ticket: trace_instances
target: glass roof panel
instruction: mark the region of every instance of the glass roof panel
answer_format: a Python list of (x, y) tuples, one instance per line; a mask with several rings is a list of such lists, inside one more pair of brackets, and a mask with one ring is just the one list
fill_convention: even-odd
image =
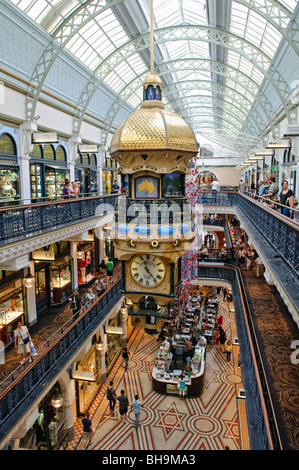
[[(184, 59), (186, 64), (169, 64), (169, 74), (163, 75), (164, 87), (164, 103), (168, 103), (168, 96), (171, 101), (171, 107), (185, 112), (192, 103), (190, 98), (184, 106), (184, 100), (176, 103), (175, 99), (194, 96), (208, 96), (223, 97), (227, 103), (223, 102), (222, 107), (224, 113), (232, 108), (228, 103), (236, 104), (236, 98), (243, 107), (249, 100), (252, 104), (255, 98), (252, 86), (246, 87), (247, 82), (242, 74), (246, 75), (258, 85), (262, 84), (265, 75), (257, 66), (261, 61), (248, 58), (231, 49), (209, 44), (205, 41), (181, 38), (179, 29), (175, 37), (164, 43), (155, 45), (155, 56), (157, 69), (160, 62), (169, 62)], [(88, 11), (93, 12), (97, 0), (88, 1), (84, 0), (12, 0), (10, 1), (51, 34), (63, 20), (68, 19), (70, 24), (78, 25), (82, 21), (82, 27), (72, 33), (65, 47), (90, 70), (97, 73), (106, 58), (137, 35), (149, 32), (142, 19), (142, 12), (149, 23), (149, 0), (135, 0), (131, 2), (123, 2), (128, 14), (125, 18), (116, 14), (113, 6), (108, 8), (100, 14), (88, 18), (88, 13), (82, 19), (79, 14), (80, 8), (90, 7)], [(228, 6), (226, 10), (207, 8), (207, 0), (154, 0), (155, 29), (176, 27), (178, 25), (212, 25), (217, 24), (219, 29), (225, 28), (228, 21), (230, 33), (240, 37), (262, 51), (270, 60), (274, 57), (283, 35), (274, 25), (279, 23), (283, 28), (287, 26), (291, 16), (298, 3), (298, 0), (247, 0), (246, 5), (234, 0), (222, 3)], [(140, 74), (146, 74), (150, 64), (145, 63), (144, 54), (136, 53), (118, 63), (104, 80), (117, 94)], [(142, 89), (140, 80), (136, 80), (136, 88), (127, 100), (133, 107), (138, 106), (142, 98)], [(234, 74), (235, 80), (220, 73), (216, 66), (218, 62), (224, 62), (242, 73)], [(192, 67), (192, 62), (187, 59), (211, 59), (214, 67), (210, 69)], [(221, 121), (221, 109), (217, 108), (211, 126), (215, 123), (220, 127)], [(105, 0), (99, 0), (98, 6), (105, 6)], [(222, 122), (225, 128), (234, 126), (226, 122)], [(175, 87), (166, 88), (172, 83), (176, 83)], [(240, 119), (244, 119), (244, 113), (240, 114)], [(204, 121), (208, 121), (209, 116), (205, 116)]]

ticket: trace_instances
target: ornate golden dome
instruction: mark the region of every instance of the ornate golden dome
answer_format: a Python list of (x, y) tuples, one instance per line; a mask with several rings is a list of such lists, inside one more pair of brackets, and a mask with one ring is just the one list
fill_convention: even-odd
[(152, 84), (156, 84), (162, 86), (162, 81), (158, 74), (153, 73), (149, 73), (151, 74), (148, 74), (143, 83), (143, 87), (144, 86)]
[(176, 114), (157, 107), (143, 107), (130, 115), (118, 128), (114, 134), (111, 142), (110, 151), (111, 156), (118, 152), (134, 150), (140, 151), (157, 150), (184, 152), (190, 152), (196, 155), (198, 151), (197, 142), (194, 133), (186, 121)]

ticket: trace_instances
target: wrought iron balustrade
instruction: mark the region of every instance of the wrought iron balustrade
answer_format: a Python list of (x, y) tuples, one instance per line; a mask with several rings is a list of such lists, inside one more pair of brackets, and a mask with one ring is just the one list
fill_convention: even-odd
[[(203, 205), (228, 206), (235, 206), (243, 212), (245, 217), (250, 221), (259, 232), (262, 238), (264, 238), (272, 247), (276, 257), (281, 257), (288, 265), (294, 275), (299, 276), (299, 224), (295, 222), (291, 219), (283, 215), (277, 210), (270, 207), (266, 200), (253, 195), (234, 191), (225, 191), (215, 192), (205, 191), (206, 197), (202, 202)], [(299, 213), (298, 208), (293, 211)], [(275, 206), (280, 206), (279, 204), (275, 203)]]
[(255, 333), (254, 324), (248, 302), (245, 288), (239, 268), (231, 265), (205, 265), (199, 264), (197, 271), (197, 279), (201, 283), (208, 279), (217, 280), (220, 284), (222, 280), (231, 283), (236, 321), (238, 342), (241, 354), (242, 371), (247, 405), (249, 426), (253, 448), (265, 450), (281, 450), (281, 442), (273, 405), (261, 354), (258, 345), (258, 341)]
[[(94, 331), (100, 323), (114, 306), (121, 299), (121, 282), (118, 278), (115, 283), (92, 304), (89, 308), (84, 311), (83, 308), (77, 315), (79, 316), (69, 320), (50, 338), (38, 349), (38, 355), (32, 364), (28, 364), (22, 372), (18, 370), (5, 379), (0, 385), (5, 388), (0, 392), (0, 442), (32, 405), (38, 397), (55, 378), (60, 371), (66, 366), (78, 349), (78, 344), (83, 344)], [(24, 367), (20, 366), (20, 370)]]
[(152, 200), (148, 199), (132, 199), (125, 197), (121, 197), (116, 201), (115, 212), (115, 221), (121, 223), (130, 223), (135, 221), (138, 223), (151, 224), (183, 223), (192, 220), (191, 207), (187, 198), (172, 198), (156, 199)]
[(94, 218), (109, 213), (114, 212), (115, 201), (118, 196), (116, 195), (99, 196), (84, 198), (77, 198), (73, 199), (24, 205), (5, 207), (0, 208), (0, 245), (19, 240), (53, 230)]

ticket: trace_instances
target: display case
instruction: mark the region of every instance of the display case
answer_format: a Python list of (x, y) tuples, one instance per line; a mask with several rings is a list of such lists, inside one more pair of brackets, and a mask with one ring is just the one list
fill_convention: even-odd
[(15, 167), (7, 165), (0, 165), (0, 200), (8, 200), (15, 199), (19, 198), (19, 171), (18, 167)]
[(6, 285), (1, 288), (0, 303), (0, 336), (1, 342), (2, 340), (5, 346), (13, 340), (13, 330), (16, 329), (17, 322), (19, 321), (24, 314), (24, 306), (23, 293), (22, 280), (18, 279)]
[(182, 370), (170, 370), (170, 364), (172, 359), (172, 355), (169, 350), (170, 349), (170, 345), (167, 341), (164, 346), (161, 346), (157, 355), (154, 368), (152, 374), (152, 378), (153, 390), (158, 393), (165, 394), (178, 394), (178, 389), (177, 387), (179, 380), (180, 373), (184, 373), (186, 381), (187, 389), (186, 395), (189, 397), (199, 396), (203, 393), (204, 381), (205, 359), (205, 347), (200, 344), (205, 342), (205, 340), (201, 338), (195, 348), (194, 354), (191, 363), (192, 371), (187, 373)]
[(36, 199), (44, 197), (43, 196), (43, 191), (42, 170), (42, 166), (39, 164), (31, 164), (30, 167), (31, 192), (31, 195), (32, 199)]
[(45, 191), (46, 197), (51, 198), (62, 195), (65, 178), (69, 178), (69, 171), (67, 170), (45, 166)]
[(56, 264), (51, 266), (50, 282), (51, 290), (51, 304), (60, 304), (64, 302), (69, 298), (71, 290), (71, 261), (70, 256), (67, 256), (56, 262)]

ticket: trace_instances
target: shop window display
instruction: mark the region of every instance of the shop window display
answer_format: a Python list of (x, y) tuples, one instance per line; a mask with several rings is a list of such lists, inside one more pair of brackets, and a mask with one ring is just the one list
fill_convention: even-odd
[[(20, 440), (20, 449), (33, 450), (65, 450), (68, 444), (67, 437), (67, 425), (64, 392), (55, 386), (47, 395), (40, 404), (39, 409), (38, 418), (34, 424)], [(52, 399), (58, 391), (62, 398), (60, 407), (53, 406)]]
[(51, 266), (50, 274), (51, 298), (51, 304), (60, 304), (66, 301), (70, 295), (71, 289), (71, 264), (69, 256), (65, 256), (60, 262)]
[(78, 405), (80, 414), (84, 414), (91, 404), (95, 397), (102, 384), (102, 380), (101, 357), (100, 352), (96, 348), (94, 344), (88, 353), (83, 360), (79, 362), (77, 366), (77, 370), (82, 371), (92, 372), (94, 374), (95, 380), (94, 382), (90, 382), (85, 380), (78, 380), (78, 395)]
[(19, 170), (17, 166), (7, 165), (0, 165), (0, 200), (3, 199), (7, 200), (8, 199), (15, 199), (19, 198)]
[(107, 343), (106, 362), (107, 374), (109, 374), (122, 349), (123, 345), (123, 336), (121, 335), (111, 334), (107, 334)]
[(13, 340), (13, 331), (16, 327), (17, 322), (19, 321), (24, 314), (24, 305), (23, 294), (22, 279), (17, 279), (1, 287), (0, 302), (0, 336), (5, 346), (6, 345)]
[(96, 272), (95, 261), (95, 248), (89, 244), (87, 248), (85, 244), (79, 244), (77, 249), (78, 269), (78, 277), (79, 285), (86, 284), (92, 281), (95, 277)]
[(64, 183), (65, 178), (69, 178), (69, 171), (57, 169), (49, 167), (45, 167), (45, 189), (46, 197), (51, 198), (57, 197), (62, 195)]

